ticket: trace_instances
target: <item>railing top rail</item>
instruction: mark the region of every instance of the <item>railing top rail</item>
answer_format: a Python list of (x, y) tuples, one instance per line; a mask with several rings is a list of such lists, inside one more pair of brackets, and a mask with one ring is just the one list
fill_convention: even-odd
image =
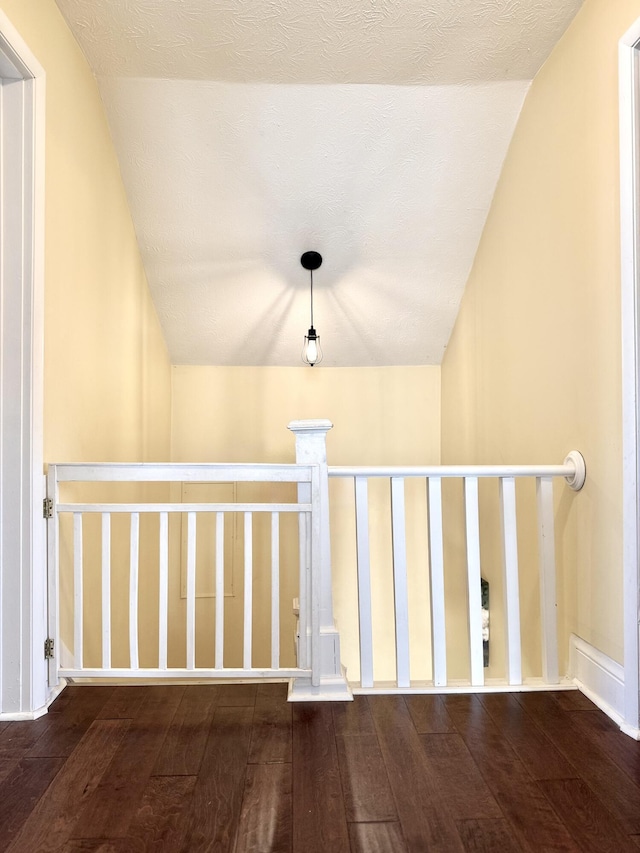
[(56, 509), (58, 513), (160, 513), (165, 512), (188, 513), (215, 513), (219, 512), (234, 513), (311, 513), (313, 508), (311, 503), (208, 503), (204, 502), (196, 503), (169, 503), (165, 502), (153, 503), (102, 503), (98, 502), (86, 503), (63, 503), (57, 504)]
[(446, 466), (329, 466), (328, 471), (330, 477), (399, 477), (403, 478), (418, 477), (428, 478), (481, 477), (518, 477), (522, 476), (543, 477), (565, 476), (575, 473), (573, 466), (558, 465), (548, 466), (475, 466)]
[(329, 477), (356, 477), (373, 478), (380, 477), (389, 478), (393, 477), (406, 478), (418, 477), (427, 478), (502, 477), (564, 477), (573, 489), (580, 489), (584, 483), (585, 473), (584, 459), (578, 451), (572, 451), (561, 465), (443, 465), (421, 466), (328, 466)]
[(231, 463), (62, 463), (48, 466), (55, 471), (57, 482), (222, 482), (226, 481), (243, 482), (311, 482), (313, 466), (309, 464)]

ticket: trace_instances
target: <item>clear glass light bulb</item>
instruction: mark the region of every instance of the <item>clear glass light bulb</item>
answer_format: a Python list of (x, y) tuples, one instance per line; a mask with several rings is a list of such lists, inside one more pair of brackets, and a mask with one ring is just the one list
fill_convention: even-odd
[(318, 359), (318, 351), (316, 339), (308, 340), (306, 352), (306, 359), (310, 364), (314, 364)]

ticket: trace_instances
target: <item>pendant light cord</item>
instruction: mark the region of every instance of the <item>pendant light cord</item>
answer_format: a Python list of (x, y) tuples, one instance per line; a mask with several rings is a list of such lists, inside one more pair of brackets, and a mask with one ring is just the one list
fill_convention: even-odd
[(313, 270), (310, 270), (310, 295), (311, 317), (311, 328), (313, 328)]

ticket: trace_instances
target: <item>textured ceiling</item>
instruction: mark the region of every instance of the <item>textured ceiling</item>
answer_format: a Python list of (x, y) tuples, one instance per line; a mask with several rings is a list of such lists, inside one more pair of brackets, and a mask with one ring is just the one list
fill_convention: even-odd
[(326, 365), (424, 364), (441, 362), (509, 143), (530, 81), (582, 3), (576, 0), (439, 0), (426, 6), (424, 0), (104, 0), (57, 0), (99, 80), (151, 289), (174, 364), (297, 364), (309, 318), (309, 278), (298, 262), (301, 252), (312, 249), (322, 253), (325, 262), (314, 276), (315, 325), (321, 335)]

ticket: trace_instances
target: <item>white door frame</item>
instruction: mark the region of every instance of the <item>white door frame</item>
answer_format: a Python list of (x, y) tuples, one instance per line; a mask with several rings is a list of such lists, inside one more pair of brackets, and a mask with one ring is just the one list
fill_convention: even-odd
[(45, 712), (49, 696), (44, 652), (47, 612), (47, 589), (45, 531), (42, 515), (43, 483), (43, 352), (44, 330), (44, 180), (45, 72), (6, 15), (0, 11), (0, 462), (0, 719), (31, 719)]
[(640, 318), (638, 314), (640, 299), (640, 19), (621, 38), (619, 46), (619, 67), (621, 211), (621, 267), (623, 403), (623, 532), (624, 648), (624, 718), (622, 729), (632, 736), (640, 739), (639, 674), (640, 656), (639, 614), (640, 596)]

